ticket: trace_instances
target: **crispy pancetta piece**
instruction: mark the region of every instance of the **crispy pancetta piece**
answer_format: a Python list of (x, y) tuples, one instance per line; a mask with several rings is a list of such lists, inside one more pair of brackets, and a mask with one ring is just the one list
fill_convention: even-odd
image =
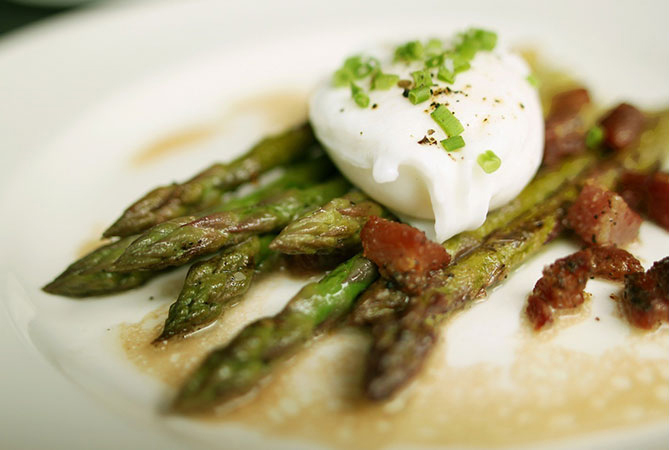
[(639, 228), (642, 222), (642, 218), (630, 208), (622, 197), (614, 192), (592, 183), (587, 183), (583, 188), (579, 196), (569, 209), (567, 216), (567, 225), (573, 230), (589, 245), (610, 246), (608, 245), (624, 246), (637, 238)]
[(386, 278), (394, 280), (406, 293), (417, 294), (428, 285), (428, 281), (433, 271), (446, 266), (450, 261), (450, 256), (442, 246), (427, 239), (424, 233), (411, 226), (373, 216), (367, 222), (361, 232), (361, 238), (364, 251), (364, 256), (374, 262), (379, 268), (382, 275)]
[(606, 247), (590, 247), (563, 258), (558, 259), (552, 264), (544, 268), (542, 277), (537, 281), (533, 291), (529, 297), (526, 311), (529, 319), (535, 330), (539, 330), (547, 324), (553, 321), (553, 311), (574, 308), (582, 304), (585, 300), (584, 290), (588, 279), (596, 277), (616, 281), (622, 281), (627, 274), (644, 271), (638, 260), (627, 251), (611, 246)]

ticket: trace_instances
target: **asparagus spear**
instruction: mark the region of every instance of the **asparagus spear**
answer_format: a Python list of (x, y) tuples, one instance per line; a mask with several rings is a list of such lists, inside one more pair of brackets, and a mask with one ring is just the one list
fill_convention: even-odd
[(266, 138), (259, 142), (246, 154), (227, 164), (215, 164), (185, 183), (162, 186), (153, 190), (127, 208), (120, 218), (104, 232), (104, 237), (135, 235), (157, 224), (180, 216), (189, 215), (208, 208), (218, 203), (222, 194), (244, 183), (252, 180), (262, 173), (276, 166), (288, 163), (306, 154), (309, 147), (315, 143), (313, 133), (309, 125), (305, 124), (276, 136)]
[(370, 216), (388, 216), (386, 209), (369, 199), (366, 195), (359, 191), (354, 190), (343, 196), (332, 200), (317, 210), (302, 217), (285, 227), (270, 245), (270, 248), (285, 254), (328, 254), (343, 249), (347, 249), (359, 246), (360, 242), (359, 232)]
[(227, 249), (214, 257), (194, 264), (188, 272), (182, 290), (177, 299), (171, 306), (162, 333), (153, 343), (161, 343), (173, 337), (193, 332), (207, 325), (217, 319), (223, 311), (248, 290), (259, 265), (271, 254), (268, 248), (273, 236), (253, 237)]
[(578, 196), (582, 182), (586, 179), (593, 179), (598, 183), (612, 187), (624, 168), (640, 171), (648, 171), (655, 167), (665, 155), (669, 136), (669, 112), (665, 111), (654, 118), (656, 125), (644, 133), (638, 145), (618, 154), (611, 160), (577, 180), (562, 187), (560, 191), (543, 203), (534, 211), (530, 211), (497, 231), (478, 248), (447, 268), (437, 279), (436, 287), (430, 288), (419, 297), (410, 298), (404, 311), (398, 313), (398, 320), (378, 320), (372, 327), (373, 343), (369, 359), (366, 392), (371, 399), (382, 400), (391, 396), (419, 370), (436, 341), (440, 324), (456, 311), (470, 303), (503, 278), (545, 243), (555, 237), (566, 206)]
[(554, 236), (564, 212), (560, 201), (550, 201), (547, 208), (542, 208), (540, 213), (529, 213), (529, 217), (520, 218), (498, 231), (476, 250), (447, 268), (444, 274), (439, 277), (442, 282), (440, 287), (429, 289), (419, 297), (410, 298), (409, 303), (398, 320), (387, 320), (377, 321), (372, 328), (373, 344), (370, 353), (365, 387), (367, 396), (374, 400), (383, 400), (391, 396), (419, 370), (437, 339), (440, 324), (451, 314), (485, 293), (486, 289), (493, 286)]
[[(138, 237), (130, 236), (95, 250), (74, 263), (52, 282), (44, 287), (45, 291), (54, 294), (75, 297), (86, 297), (114, 293), (138, 287), (156, 274), (152, 271), (133, 271), (121, 273), (113, 271), (112, 265)], [(219, 212), (238, 208), (249, 207), (290, 188), (307, 186), (332, 173), (335, 169), (326, 157), (318, 157), (313, 160), (287, 167), (284, 174), (274, 181), (245, 196), (228, 200), (214, 209)], [(192, 217), (174, 219), (151, 229), (155, 236), (163, 236), (178, 227), (192, 221)]]
[(123, 273), (108, 272), (106, 269), (120, 256), (133, 241), (135, 237), (131, 236), (109, 244), (97, 249), (73, 263), (60, 275), (50, 283), (43, 287), (44, 291), (53, 294), (74, 297), (81, 297), (94, 296), (120, 292), (140, 286), (154, 276), (157, 272), (141, 271), (135, 271)]
[(308, 284), (295, 295), (278, 315), (256, 321), (244, 328), (230, 343), (212, 352), (188, 379), (179, 392), (173, 404), (173, 409), (182, 412), (192, 412), (204, 410), (229, 398), (245, 393), (264, 377), (268, 375), (279, 360), (292, 354), (317, 332), (327, 329), (347, 313), (358, 295), (372, 283), (377, 276), (375, 265), (358, 254), (340, 265), (318, 282)]
[(155, 270), (184, 264), (197, 257), (212, 253), (226, 246), (237, 243), (253, 235), (273, 232), (280, 229), (302, 214), (346, 192), (350, 187), (349, 183), (340, 176), (329, 181), (306, 189), (292, 189), (279, 194), (259, 204), (212, 214), (199, 218), (192, 216), (166, 222), (150, 229), (133, 242), (112, 266), (111, 270), (123, 272), (138, 270)]

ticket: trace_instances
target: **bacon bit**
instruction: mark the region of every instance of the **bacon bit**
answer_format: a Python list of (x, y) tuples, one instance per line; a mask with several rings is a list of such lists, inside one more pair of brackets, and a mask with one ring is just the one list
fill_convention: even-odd
[(625, 287), (621, 304), (622, 311), (631, 324), (642, 329), (654, 329), (663, 322), (669, 322), (669, 256), (663, 259), (654, 263), (649, 271), (634, 273), (625, 276)]
[(582, 250), (566, 257), (557, 260), (549, 266), (544, 268), (542, 277), (537, 282), (532, 293), (529, 297), (526, 312), (536, 331), (553, 321), (553, 309), (565, 309), (574, 308), (582, 304), (585, 300), (584, 290), (588, 280), (592, 277), (604, 278), (614, 281), (622, 281), (626, 274), (643, 271), (642, 266), (636, 258), (626, 251), (615, 247), (595, 247)]
[(638, 140), (643, 130), (645, 123), (645, 116), (638, 109), (631, 105), (626, 103), (622, 103), (610, 112), (600, 123), (604, 130), (604, 141), (611, 149), (616, 150), (624, 148)]
[(376, 264), (380, 269), (381, 274), (386, 278), (392, 279), (400, 285), (403, 291), (412, 294), (417, 294), (425, 288), (432, 272), (445, 266), (450, 262), (450, 256), (443, 247), (427, 239), (424, 233), (411, 226), (373, 216), (367, 222), (360, 233), (365, 256)]
[(579, 196), (569, 209), (567, 216), (568, 227), (574, 230), (588, 245), (610, 245), (623, 246), (636, 239), (642, 221), (641, 217), (630, 208), (621, 196), (600, 186), (588, 182), (583, 188)]
[(578, 88), (559, 93), (554, 96), (551, 101), (551, 108), (549, 114), (551, 116), (571, 116), (575, 115), (586, 105), (590, 103), (590, 99), (588, 91), (583, 88)]
[(545, 140), (543, 164), (547, 166), (553, 166), (566, 156), (583, 152), (586, 148), (585, 141), (585, 129), (583, 121), (579, 114), (582, 108), (590, 102), (587, 90), (580, 88), (556, 94), (552, 100), (550, 111), (545, 122)]
[(648, 175), (632, 172), (627, 172), (622, 175), (620, 184), (618, 189), (621, 195), (630, 206), (635, 210), (646, 214), (648, 217), (669, 232), (669, 173), (663, 172), (656, 172)]

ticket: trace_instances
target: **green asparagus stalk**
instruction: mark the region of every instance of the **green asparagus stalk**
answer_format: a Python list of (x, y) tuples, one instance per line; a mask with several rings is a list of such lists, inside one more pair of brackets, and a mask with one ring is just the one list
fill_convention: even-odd
[(317, 210), (302, 217), (285, 227), (270, 245), (271, 249), (286, 254), (329, 254), (344, 249), (359, 247), (360, 243), (360, 231), (370, 216), (387, 216), (388, 214), (384, 207), (373, 201), (360, 191), (354, 190), (343, 196), (332, 200)]
[(166, 222), (150, 229), (133, 242), (112, 266), (111, 270), (122, 272), (141, 270), (155, 270), (184, 264), (197, 257), (212, 253), (224, 247), (238, 243), (253, 235), (269, 233), (277, 231), (301, 215), (344, 193), (350, 188), (350, 184), (340, 176), (329, 181), (306, 189), (291, 189), (275, 196), (259, 204), (208, 215), (200, 218), (191, 216)]
[(313, 133), (309, 125), (305, 124), (276, 136), (266, 138), (259, 142), (246, 154), (227, 164), (215, 164), (185, 183), (162, 186), (153, 190), (127, 208), (120, 218), (104, 232), (104, 237), (134, 235), (162, 222), (178, 217), (193, 214), (211, 207), (218, 203), (222, 194), (246, 182), (251, 181), (264, 172), (274, 167), (291, 162), (305, 155), (310, 147), (315, 143)]
[[(139, 286), (155, 275), (156, 271), (133, 271), (121, 273), (113, 271), (112, 265), (138, 237), (130, 236), (95, 250), (74, 263), (52, 282), (44, 287), (45, 291), (54, 294), (75, 297), (84, 297), (102, 295), (128, 290)], [(334, 172), (334, 166), (323, 156), (306, 162), (289, 166), (278, 179), (244, 196), (227, 200), (212, 210), (219, 212), (256, 205), (262, 201), (288, 189), (309, 186)], [(193, 217), (174, 219), (158, 226), (153, 231), (155, 236), (163, 236), (178, 227), (192, 221)]]
[(248, 290), (259, 266), (270, 254), (268, 246), (274, 236), (252, 237), (225, 250), (212, 258), (196, 263), (189, 269), (182, 290), (177, 299), (171, 306), (162, 332), (153, 344), (164, 342), (171, 338), (191, 333), (213, 322), (228, 308)]
[(405, 384), (420, 368), (436, 342), (440, 325), (456, 311), (465, 307), (506, 276), (545, 243), (555, 237), (566, 208), (579, 194), (582, 183), (588, 179), (610, 187), (614, 186), (623, 169), (642, 171), (652, 171), (665, 156), (669, 137), (669, 110), (654, 116), (655, 125), (644, 133), (638, 145), (623, 152), (573, 182), (566, 184), (555, 194), (532, 210), (499, 229), (479, 247), (450, 266), (435, 281), (435, 285), (418, 297), (409, 298), (404, 311), (398, 312), (396, 320), (371, 320), (373, 341), (369, 359), (366, 387), (367, 397), (376, 400), (386, 400)]
[(43, 288), (44, 291), (53, 294), (74, 297), (83, 297), (103, 295), (125, 291), (141, 285), (157, 274), (156, 272), (142, 271), (135, 271), (123, 273), (110, 272), (106, 271), (111, 265), (127, 248), (136, 238), (131, 236), (109, 244), (95, 250), (73, 263), (58, 277)]
[(180, 412), (195, 412), (205, 410), (225, 400), (246, 392), (269, 374), (278, 361), (294, 353), (316, 333), (326, 330), (349, 311), (357, 296), (373, 282), (377, 275), (374, 264), (358, 254), (336, 268), (318, 282), (308, 284), (293, 297), (282, 311), (274, 317), (261, 319), (247, 326), (228, 344), (212, 352), (188, 379), (179, 392), (173, 404), (173, 409)]
[(386, 320), (378, 322), (372, 327), (373, 345), (370, 352), (366, 385), (366, 395), (372, 400), (384, 400), (390, 397), (420, 369), (436, 341), (441, 323), (454, 312), (484, 294), (487, 288), (493, 286), (554, 236), (564, 214), (564, 209), (560, 207), (561, 201), (551, 201), (538, 213), (530, 213), (528, 217), (520, 218), (499, 230), (480, 247), (449, 267), (440, 278), (442, 284), (436, 288), (429, 289), (419, 297), (412, 298), (399, 320)]

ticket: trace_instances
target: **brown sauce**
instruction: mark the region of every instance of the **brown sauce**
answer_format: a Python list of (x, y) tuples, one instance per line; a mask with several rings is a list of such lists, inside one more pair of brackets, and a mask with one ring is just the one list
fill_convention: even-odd
[(88, 254), (94, 250), (107, 244), (111, 241), (108, 239), (101, 238), (102, 234), (105, 229), (103, 225), (97, 225), (92, 228), (91, 236), (83, 240), (78, 246), (75, 254), (77, 259), (82, 257)]
[(184, 150), (192, 146), (207, 140), (211, 138), (216, 132), (216, 128), (210, 125), (196, 125), (190, 128), (182, 129), (158, 138), (134, 155), (132, 159), (132, 163), (138, 166), (151, 163), (158, 159), (173, 153)]
[[(550, 339), (532, 332), (525, 325), (519, 333), (521, 347), (517, 350), (515, 362), (508, 367), (479, 364), (463, 367), (449, 367), (445, 357), (445, 343), (441, 342), (419, 377), (395, 399), (385, 404), (371, 404), (362, 399), (360, 388), (368, 339), (364, 332), (350, 328), (322, 337), (296, 356), (282, 363), (274, 375), (261, 388), (232, 405), (224, 405), (216, 412), (198, 419), (234, 423), (271, 435), (303, 439), (344, 448), (358, 447), (375, 448), (405, 443), (431, 445), (519, 445), (539, 441), (577, 436), (584, 433), (666, 421), (669, 404), (669, 367), (665, 358), (651, 359), (638, 357), (637, 345), (648, 340), (665, 343), (669, 337), (669, 327), (650, 334), (631, 332), (627, 348), (611, 350), (598, 357), (571, 351), (550, 344)], [(167, 309), (155, 311), (138, 324), (121, 326), (120, 334), (126, 354), (140, 368), (176, 388), (197, 365), (212, 346), (227, 342), (250, 318), (256, 316), (263, 306), (258, 299), (273, 291), (272, 279), (257, 285), (249, 295), (250, 305), (243, 302), (218, 323), (189, 338), (158, 348), (149, 344), (158, 333)], [(563, 318), (558, 328), (584, 320), (585, 313)]]
[(277, 132), (305, 121), (307, 117), (307, 105), (305, 93), (281, 90), (256, 94), (236, 101), (226, 106), (224, 113), (207, 122), (195, 124), (189, 127), (164, 134), (137, 151), (131, 158), (132, 166), (142, 166), (179, 152), (190, 150), (195, 146), (211, 139), (227, 130), (230, 123), (238, 119), (242, 116), (257, 116), (272, 127), (268, 132)]

